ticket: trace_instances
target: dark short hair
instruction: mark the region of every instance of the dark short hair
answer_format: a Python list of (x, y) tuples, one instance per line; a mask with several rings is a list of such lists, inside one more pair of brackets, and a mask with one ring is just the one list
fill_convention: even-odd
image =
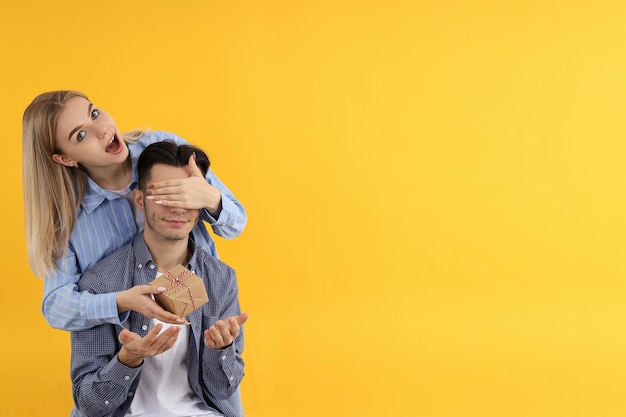
[(175, 167), (184, 167), (188, 165), (191, 155), (195, 153), (196, 163), (204, 177), (207, 174), (210, 164), (209, 158), (204, 151), (197, 147), (186, 144), (179, 145), (169, 139), (151, 144), (144, 149), (139, 158), (137, 163), (138, 181), (138, 188), (144, 191), (147, 183), (150, 179), (150, 171), (155, 164), (163, 164)]

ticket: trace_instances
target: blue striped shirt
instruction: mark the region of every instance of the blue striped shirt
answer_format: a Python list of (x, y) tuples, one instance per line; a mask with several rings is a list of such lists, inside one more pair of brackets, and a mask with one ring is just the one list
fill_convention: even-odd
[[(131, 206), (127, 200), (114, 193), (103, 189), (89, 178), (88, 188), (77, 212), (77, 216), (65, 257), (58, 260), (57, 267), (45, 276), (42, 309), (43, 315), (51, 327), (67, 330), (79, 330), (105, 323), (119, 324), (115, 292), (97, 295), (78, 291), (77, 284), (83, 273), (92, 265), (132, 240), (137, 231)], [(214, 233), (227, 239), (231, 239), (241, 234), (247, 222), (247, 216), (244, 208), (235, 197), (210, 169), (206, 177), (207, 182), (219, 189), (222, 196), (222, 208), (218, 219), (213, 218), (206, 209), (201, 211), (201, 220), (193, 231), (193, 236), (195, 243), (217, 257), (215, 244), (206, 227), (204, 221), (210, 225)], [(145, 132), (137, 143), (128, 145), (132, 162), (132, 188), (136, 187), (137, 178), (136, 163), (142, 151), (152, 143), (164, 140), (172, 140), (179, 144), (188, 143), (175, 134), (163, 131)]]
[[(203, 279), (209, 301), (189, 315), (190, 330), (187, 354), (188, 383), (198, 398), (204, 401), (206, 405), (229, 417), (239, 416), (227, 400), (237, 389), (244, 376), (244, 362), (241, 356), (244, 348), (243, 328), (233, 343), (224, 349), (216, 350), (205, 346), (203, 332), (218, 320), (240, 314), (236, 274), (233, 269), (197, 247), (186, 267)], [(131, 404), (141, 376), (142, 365), (136, 368), (130, 368), (118, 361), (117, 355), (121, 347), (118, 336), (125, 327), (143, 337), (150, 331), (150, 319), (136, 312), (131, 312), (128, 319), (119, 324), (107, 324), (80, 331), (73, 331), (71, 335), (72, 348), (71, 369), (74, 401), (79, 410), (87, 416), (102, 416), (121, 417), (125, 415)], [(143, 233), (139, 233), (133, 241), (89, 269), (79, 283), (79, 290), (103, 293), (124, 290), (136, 285), (147, 284), (156, 278), (157, 269), (151, 258), (143, 237)]]

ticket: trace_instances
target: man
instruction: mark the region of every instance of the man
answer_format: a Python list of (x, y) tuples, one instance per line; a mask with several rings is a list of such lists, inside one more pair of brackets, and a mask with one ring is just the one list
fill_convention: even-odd
[[(74, 400), (78, 409), (87, 416), (217, 416), (238, 417), (227, 400), (237, 389), (244, 375), (242, 326), (249, 316), (240, 312), (236, 276), (233, 269), (194, 245), (189, 235), (199, 219), (199, 211), (160, 205), (150, 198), (147, 184), (188, 177), (191, 169), (199, 169), (205, 175), (209, 165), (208, 156), (198, 148), (166, 141), (152, 144), (144, 150), (138, 161), (138, 188), (133, 191), (134, 203), (144, 216), (144, 228), (133, 241), (96, 264), (85, 273), (78, 284), (81, 291), (87, 290), (93, 293), (115, 292), (150, 283), (160, 274), (181, 263), (203, 280), (210, 301), (188, 315), (186, 324), (170, 325), (134, 312), (122, 314), (121, 325), (105, 324), (85, 330), (71, 332), (72, 349), (71, 372)], [(191, 157), (196, 164), (188, 164)]]

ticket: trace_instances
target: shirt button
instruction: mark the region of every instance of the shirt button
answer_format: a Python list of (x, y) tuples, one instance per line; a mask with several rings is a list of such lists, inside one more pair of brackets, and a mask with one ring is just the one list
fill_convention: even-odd
[(124, 380), (127, 381), (131, 378), (127, 375), (128, 376), (124, 376)]
[(131, 397), (135, 394), (134, 393), (133, 391), (129, 391), (128, 394), (129, 397)]
[(155, 269), (155, 265), (154, 264), (150, 264), (149, 268), (153, 270)]
[(222, 359), (223, 361), (226, 359), (226, 355), (222, 355), (221, 357), (221, 361)]
[(138, 264), (138, 268), (141, 269), (143, 268), (143, 265), (142, 264)]
[(110, 401), (109, 403), (109, 400), (105, 400), (104, 403), (105, 405), (109, 405)]
[(148, 326), (146, 325), (142, 325), (142, 330), (147, 330)]
[(232, 375), (229, 379), (230, 381), (234, 380), (234, 378)]

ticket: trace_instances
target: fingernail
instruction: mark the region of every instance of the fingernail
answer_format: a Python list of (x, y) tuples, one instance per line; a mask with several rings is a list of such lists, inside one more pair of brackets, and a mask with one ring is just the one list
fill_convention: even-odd
[(154, 202), (156, 203), (154, 204), (162, 204), (164, 203), (160, 200), (158, 200)]
[(156, 288), (158, 289), (156, 290), (160, 291), (164, 291), (167, 289), (164, 287), (160, 286)]
[(155, 198), (156, 197), (152, 195), (148, 195), (147, 194), (146, 199), (150, 200), (154, 200)]

